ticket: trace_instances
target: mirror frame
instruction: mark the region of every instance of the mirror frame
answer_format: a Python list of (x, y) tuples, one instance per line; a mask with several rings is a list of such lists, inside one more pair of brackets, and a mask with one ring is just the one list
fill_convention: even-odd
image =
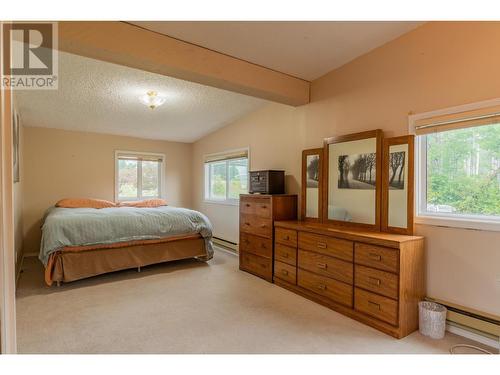
[[(375, 231), (380, 231), (381, 213), (381, 192), (382, 170), (382, 147), (383, 131), (379, 129), (374, 130), (333, 137), (324, 139), (323, 186), (323, 222), (341, 226), (360, 228)], [(376, 138), (376, 174), (375, 197), (375, 223), (373, 224), (350, 222), (328, 219), (328, 196), (329, 188), (328, 184), (329, 180), (329, 146), (332, 144), (341, 143), (359, 140), (369, 139), (370, 138)]]
[[(302, 150), (302, 169), (301, 192), (301, 220), (305, 221), (316, 222), (323, 222), (323, 158), (324, 152), (323, 148), (315, 148), (313, 149)], [(319, 155), (319, 164), (318, 205), (318, 218), (311, 218), (306, 216), (307, 175), (306, 171), (307, 165), (307, 155)]]
[[(383, 155), (382, 178), (382, 215), (381, 230), (384, 232), (399, 234), (412, 235), (414, 231), (414, 147), (414, 134), (390, 138), (385, 138), (383, 141)], [(399, 145), (403, 145), (408, 144), (408, 155), (406, 163), (408, 170), (407, 193), (407, 228), (389, 226), (389, 156), (390, 146)]]

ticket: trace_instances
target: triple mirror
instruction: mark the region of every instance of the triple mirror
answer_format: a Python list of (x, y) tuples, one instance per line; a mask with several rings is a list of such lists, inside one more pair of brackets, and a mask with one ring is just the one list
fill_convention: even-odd
[(323, 222), (338, 225), (364, 228), (370, 230), (381, 230), (395, 233), (412, 234), (413, 230), (413, 136), (407, 136), (383, 139), (383, 132), (380, 129), (324, 139), (324, 148), (303, 151), (302, 162), (302, 216), (303, 220)]

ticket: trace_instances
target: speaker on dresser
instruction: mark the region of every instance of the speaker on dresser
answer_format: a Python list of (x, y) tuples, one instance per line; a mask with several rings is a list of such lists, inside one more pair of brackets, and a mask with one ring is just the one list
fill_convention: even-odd
[(249, 193), (252, 194), (256, 193), (263, 194), (285, 194), (285, 172), (281, 170), (264, 170), (260, 171), (250, 171), (250, 180)]

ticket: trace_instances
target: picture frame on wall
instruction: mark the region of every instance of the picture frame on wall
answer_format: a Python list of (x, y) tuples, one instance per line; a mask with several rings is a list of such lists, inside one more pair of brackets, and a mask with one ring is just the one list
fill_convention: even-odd
[(20, 154), (19, 150), (20, 136), (20, 120), (19, 115), (17, 111), (13, 111), (13, 129), (12, 133), (13, 137), (13, 179), (14, 183), (18, 183), (20, 180)]
[(321, 222), (323, 212), (322, 208), (323, 170), (323, 148), (315, 148), (302, 151), (302, 161), (301, 206), (301, 218), (306, 221)]

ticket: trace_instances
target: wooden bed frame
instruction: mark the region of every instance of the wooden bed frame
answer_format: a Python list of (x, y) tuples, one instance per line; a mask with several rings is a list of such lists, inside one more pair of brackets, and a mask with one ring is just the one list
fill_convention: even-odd
[(50, 287), (54, 282), (59, 286), (61, 282), (68, 282), (119, 270), (138, 268), (149, 265), (176, 260), (194, 258), (204, 261), (211, 259), (206, 251), (205, 240), (197, 234), (161, 240), (144, 241), (122, 245), (99, 246), (98, 248), (65, 248), (51, 255), (45, 271), (45, 281)]

